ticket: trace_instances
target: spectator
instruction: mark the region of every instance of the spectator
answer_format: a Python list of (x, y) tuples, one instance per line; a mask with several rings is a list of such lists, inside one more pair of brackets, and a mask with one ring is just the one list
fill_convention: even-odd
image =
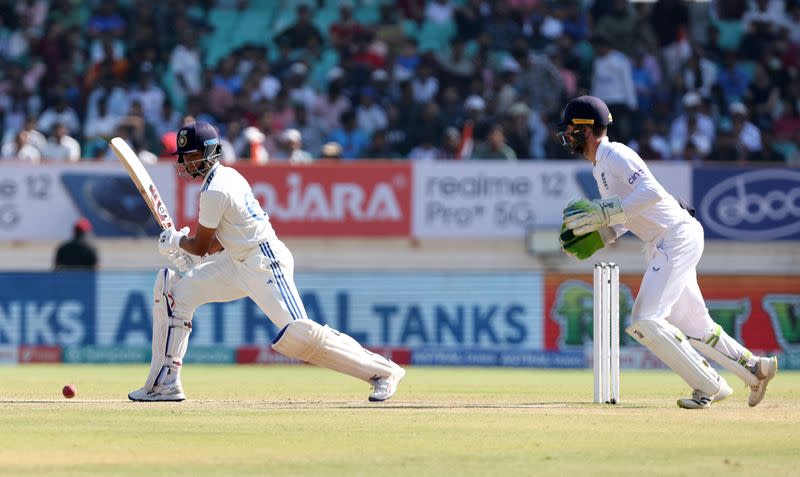
[(628, 0), (613, 0), (610, 13), (599, 19), (594, 29), (594, 34), (607, 39), (611, 49), (619, 51), (627, 55), (632, 55), (637, 44), (636, 38), (638, 23), (638, 18), (632, 13)]
[(435, 145), (434, 135), (431, 133), (427, 133), (422, 136), (418, 145), (411, 150), (409, 154), (409, 159), (415, 161), (427, 161), (434, 160), (440, 157), (441, 153)]
[(405, 36), (405, 32), (402, 25), (397, 17), (397, 11), (390, 3), (381, 3), (380, 8), (379, 20), (373, 27), (376, 39), (389, 45), (391, 55), (396, 54), (396, 45), (400, 45)]
[(676, 118), (673, 122), (670, 129), (670, 145), (673, 156), (678, 157), (682, 156), (689, 143), (693, 144), (700, 153), (708, 153), (715, 140), (715, 127), (712, 119), (701, 111), (702, 99), (697, 92), (688, 92), (683, 98), (684, 113)]
[(130, 101), (137, 101), (142, 105), (143, 115), (148, 122), (156, 122), (158, 116), (161, 114), (165, 100), (165, 94), (161, 87), (154, 81), (153, 74), (153, 65), (149, 63), (142, 63), (138, 76), (138, 84), (130, 91)]
[(537, 111), (547, 117), (560, 112), (565, 83), (558, 69), (547, 56), (534, 53), (522, 55), (521, 62), (522, 70), (518, 76), (516, 85), (522, 96), (527, 98), (527, 104), (533, 111)]
[(259, 91), (260, 97), (270, 100), (274, 99), (275, 97), (281, 89), (281, 83), (272, 73), (269, 62), (264, 61), (256, 69), (256, 73), (259, 78)]
[(717, 82), (722, 90), (726, 102), (730, 103), (742, 100), (747, 91), (749, 84), (747, 75), (741, 67), (737, 63), (737, 56), (735, 52), (731, 51), (726, 53), (723, 69), (718, 73)]
[(321, 150), (321, 159), (338, 160), (342, 160), (342, 146), (335, 142), (329, 142), (324, 144)]
[(465, 44), (463, 38), (455, 37), (450, 44), (450, 48), (446, 51), (436, 53), (435, 57), (444, 83), (455, 87), (462, 91), (465, 91), (470, 79), (476, 70), (474, 62), (465, 53)]
[(629, 146), (641, 156), (644, 160), (652, 160), (656, 159), (663, 160), (671, 158), (671, 154), (669, 142), (661, 132), (657, 123), (652, 117), (645, 117), (638, 136)]
[(288, 160), (292, 164), (308, 164), (314, 161), (313, 160), (312, 156), (302, 148), (302, 137), (300, 132), (295, 129), (286, 129), (281, 136), (281, 145), (280, 149), (276, 155), (276, 159)]
[(444, 135), (440, 152), (439, 159), (450, 160), (455, 160), (459, 158), (461, 142), (461, 134), (456, 128), (451, 126), (445, 129)]
[(592, 68), (592, 95), (600, 98), (607, 104), (613, 119), (612, 128), (624, 141), (629, 139), (633, 131), (632, 118), (636, 111), (638, 106), (635, 87), (633, 81), (632, 68), (629, 59), (618, 51), (612, 49), (607, 39), (603, 37), (595, 37), (593, 43), (596, 53)]
[(15, 160), (33, 163), (39, 163), (41, 160), (41, 152), (30, 143), (28, 131), (22, 130), (17, 133), (13, 140), (2, 145), (2, 159), (6, 159)]
[(520, 27), (514, 19), (509, 5), (505, 2), (500, 2), (494, 3), (494, 13), (484, 25), (483, 30), (490, 40), (490, 47), (494, 50), (509, 50), (512, 48), (515, 38), (519, 37), (521, 33)]
[(53, 128), (53, 132), (48, 142), (48, 146), (46, 152), (45, 159), (55, 161), (61, 161), (76, 162), (80, 160), (81, 156), (81, 151), (79, 142), (68, 135), (67, 128), (62, 124), (57, 123)]
[(748, 110), (745, 105), (739, 102), (735, 102), (729, 106), (729, 110), (732, 120), (732, 134), (741, 144), (745, 151), (746, 159), (752, 158), (757, 159), (762, 150), (761, 134), (757, 127), (748, 120)]
[(349, 160), (353, 160), (362, 157), (363, 150), (367, 147), (369, 141), (369, 137), (367, 133), (357, 127), (355, 113), (351, 110), (346, 110), (341, 114), (340, 119), (341, 127), (337, 128), (330, 134), (329, 141), (338, 143), (341, 147), (342, 151), (341, 153), (342, 159)]
[(376, 91), (371, 87), (366, 87), (362, 89), (360, 97), (360, 103), (356, 109), (357, 124), (359, 128), (371, 135), (375, 130), (384, 129), (388, 126), (388, 119), (386, 113), (381, 106), (375, 103)]
[(39, 118), (37, 128), (42, 131), (52, 131), (56, 124), (63, 124), (67, 129), (68, 134), (75, 134), (79, 133), (81, 129), (79, 119), (77, 114), (73, 108), (69, 106), (66, 98), (63, 94), (56, 97), (55, 106), (47, 108)]
[(492, 10), (489, 3), (483, 0), (469, 0), (466, 4), (458, 7), (454, 13), (454, 18), (457, 31), (457, 37), (468, 41), (477, 38), (482, 32), (483, 26)]
[(407, 37), (402, 43), (395, 58), (394, 71), (394, 75), (397, 80), (402, 81), (397, 75), (408, 74), (414, 74), (421, 60), (421, 57), (417, 49), (418, 45), (415, 39), (411, 37)]
[(229, 165), (239, 161), (240, 152), (246, 143), (246, 139), (244, 138), (241, 120), (231, 120), (226, 125), (224, 134), (220, 136), (220, 142), (222, 149), (221, 162), (226, 165)]
[(717, 64), (703, 56), (699, 50), (695, 49), (687, 61), (682, 69), (680, 80), (675, 83), (682, 87), (684, 91), (697, 91), (702, 97), (707, 98), (711, 97), (711, 89), (717, 80), (718, 70)]
[(175, 88), (173, 92), (178, 94), (183, 98), (189, 97), (199, 93), (202, 86), (201, 80), (202, 76), (202, 63), (196, 37), (193, 32), (187, 30), (183, 30), (179, 32), (180, 41), (170, 53), (169, 68), (175, 80)]
[(324, 134), (321, 128), (317, 125), (315, 120), (309, 117), (306, 106), (302, 103), (293, 103), (294, 113), (294, 118), (293, 122), (289, 124), (290, 128), (298, 130), (300, 133), (306, 148), (313, 157), (319, 156), (323, 144)]
[(491, 130), (486, 141), (482, 142), (476, 146), (471, 158), (474, 159), (499, 159), (503, 160), (516, 161), (517, 157), (514, 151), (505, 143), (505, 136), (502, 126), (496, 125)]
[(175, 110), (169, 101), (164, 101), (161, 106), (160, 110), (156, 116), (148, 119), (152, 124), (155, 135), (159, 137), (169, 132), (176, 132), (181, 126), (182, 116), (180, 112)]
[(342, 95), (342, 86), (340, 81), (334, 81), (329, 84), (327, 94), (318, 96), (310, 107), (308, 107), (312, 117), (316, 118), (320, 121), (319, 125), (326, 134), (341, 126), (340, 125), (340, 118), (343, 112), (351, 108), (351, 104), (349, 99)]
[[(108, 96), (101, 96), (97, 103), (97, 112), (93, 115), (85, 119), (83, 130), (83, 135), (86, 141), (87, 146), (97, 142), (105, 142), (112, 138), (119, 122), (122, 118), (113, 114), (108, 111)], [(91, 157), (95, 154), (89, 153), (88, 156)]]
[(308, 67), (304, 63), (298, 62), (291, 66), (288, 77), (285, 81), (284, 85), (289, 99), (292, 103), (300, 102), (309, 107), (316, 103), (317, 95), (313, 88), (307, 84), (308, 72)]
[(97, 269), (98, 263), (98, 257), (96, 249), (88, 240), (88, 236), (92, 230), (91, 223), (85, 218), (79, 218), (75, 223), (73, 227), (73, 235), (71, 240), (61, 243), (57, 249), (54, 261), (54, 267), (56, 270), (77, 269), (84, 269), (93, 270)]
[(780, 100), (780, 90), (778, 86), (770, 80), (766, 69), (763, 64), (759, 63), (755, 65), (753, 81), (750, 84), (744, 98), (753, 108), (752, 117), (756, 125), (764, 129), (772, 128), (773, 118), (779, 110)]
[(507, 138), (507, 144), (514, 152), (517, 158), (523, 159), (527, 159), (532, 157), (530, 149), (532, 138), (529, 124), (530, 120), (531, 111), (523, 102), (517, 102), (508, 108), (506, 125), (505, 129)]
[(311, 21), (311, 11), (309, 6), (305, 4), (301, 4), (297, 6), (297, 19), (295, 23), (277, 35), (274, 39), (275, 43), (285, 45), (293, 49), (303, 49), (307, 47), (312, 38), (322, 44), (323, 38), (319, 30)]
[(414, 100), (418, 103), (428, 103), (434, 100), (438, 93), (439, 89), (439, 81), (433, 74), (433, 67), (427, 63), (420, 64), (416, 75), (411, 82)]
[(379, 130), (374, 131), (370, 139), (370, 143), (364, 151), (362, 157), (364, 159), (393, 159), (398, 157), (397, 152), (392, 148), (387, 139), (385, 130)]
[(330, 26), (330, 37), (331, 45), (341, 53), (346, 56), (350, 53), (349, 47), (356, 42), (354, 41), (367, 30), (362, 25), (354, 19), (352, 15), (353, 5), (351, 0), (338, 0), (339, 12), (339, 19)]
[(437, 24), (450, 23), (453, 21), (455, 7), (450, 0), (434, 0), (427, 3), (424, 12), (425, 19)]

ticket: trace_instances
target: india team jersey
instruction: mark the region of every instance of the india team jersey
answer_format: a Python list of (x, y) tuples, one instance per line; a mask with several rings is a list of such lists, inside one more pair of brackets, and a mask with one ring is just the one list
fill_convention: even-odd
[(265, 241), (276, 237), (268, 217), (254, 197), (250, 185), (237, 171), (218, 163), (207, 173), (200, 193), (199, 206), (199, 223), (205, 227), (216, 229), (216, 237), (233, 258), (244, 259), (252, 248)]
[[(611, 142), (605, 137), (597, 150), (593, 173), (602, 198), (618, 196), (627, 219), (621, 228), (629, 230), (645, 242), (649, 242), (658, 238), (667, 230), (678, 224), (693, 220), (687, 211), (681, 208), (677, 200), (669, 194), (653, 176), (647, 166), (637, 153), (622, 143)], [(615, 227), (619, 235), (621, 229)]]

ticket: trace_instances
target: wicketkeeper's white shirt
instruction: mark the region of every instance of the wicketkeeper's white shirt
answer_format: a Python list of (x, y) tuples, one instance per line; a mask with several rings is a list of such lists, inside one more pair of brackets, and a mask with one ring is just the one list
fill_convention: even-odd
[(615, 196), (619, 197), (627, 219), (623, 225), (614, 227), (619, 237), (627, 229), (644, 241), (651, 242), (659, 238), (668, 230), (681, 223), (689, 222), (693, 220), (686, 210), (682, 209), (677, 200), (666, 191), (651, 173), (647, 166), (637, 153), (622, 143), (611, 142), (605, 137), (597, 150), (593, 171), (602, 198)]
[(216, 229), (216, 237), (232, 257), (243, 260), (253, 248), (266, 241), (277, 238), (267, 216), (254, 196), (249, 183), (236, 170), (217, 163), (206, 175), (201, 189), (199, 203), (199, 223), (205, 227)]

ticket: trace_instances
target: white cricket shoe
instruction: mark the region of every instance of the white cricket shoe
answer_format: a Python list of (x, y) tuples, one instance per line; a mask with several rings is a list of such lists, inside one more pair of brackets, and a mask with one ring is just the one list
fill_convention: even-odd
[(748, 401), (749, 407), (754, 407), (760, 403), (764, 397), (769, 381), (774, 378), (778, 371), (778, 364), (777, 357), (773, 356), (774, 357), (760, 357), (757, 365), (755, 375), (759, 378), (759, 382), (757, 385), (751, 386), (751, 392)]
[(143, 387), (128, 394), (128, 398), (132, 401), (145, 402), (153, 402), (166, 401), (177, 402), (185, 400), (185, 395), (181, 383), (173, 383), (175, 384), (163, 386), (157, 385), (152, 390), (148, 391)]
[(720, 389), (715, 395), (710, 395), (700, 390), (694, 390), (691, 397), (678, 399), (677, 404), (680, 407), (684, 409), (704, 409), (710, 407), (712, 402), (721, 402), (730, 396), (733, 392), (733, 390), (726, 381), (721, 379), (720, 384)]
[(396, 370), (391, 375), (387, 377), (375, 379), (373, 382), (373, 392), (369, 397), (369, 401), (374, 402), (380, 402), (385, 401), (392, 397), (395, 393), (399, 383), (404, 377), (406, 373), (405, 369), (398, 366)]

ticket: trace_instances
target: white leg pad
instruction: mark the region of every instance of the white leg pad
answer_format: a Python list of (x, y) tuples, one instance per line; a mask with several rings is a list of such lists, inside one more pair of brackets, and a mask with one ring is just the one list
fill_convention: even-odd
[(680, 376), (695, 390), (699, 390), (710, 395), (716, 395), (721, 390), (720, 376), (692, 347), (681, 331), (667, 321), (638, 320), (626, 329), (627, 333), (647, 348), (657, 357)]
[(370, 382), (390, 376), (395, 370), (399, 369), (398, 365), (380, 355), (371, 352), (365, 349), (355, 340), (351, 337), (327, 326), (323, 326), (311, 320), (304, 319), (291, 322), (279, 333), (272, 345), (273, 349), (287, 356), (295, 358)]
[(181, 278), (177, 273), (169, 269), (163, 269), (158, 272), (153, 291), (153, 316), (152, 351), (150, 370), (144, 388), (146, 390), (150, 390), (156, 385), (169, 384), (179, 379), (180, 368), (188, 346), (188, 339), (192, 329), (191, 320), (183, 320), (173, 317), (174, 303), (171, 293), (172, 286)]
[(758, 377), (746, 367), (753, 355), (750, 351), (744, 350), (738, 360), (723, 351), (725, 347), (724, 345), (730, 341), (736, 342), (718, 325), (715, 326), (704, 339), (700, 340), (689, 338), (689, 341), (694, 348), (740, 378), (749, 386), (756, 386), (760, 383)]

